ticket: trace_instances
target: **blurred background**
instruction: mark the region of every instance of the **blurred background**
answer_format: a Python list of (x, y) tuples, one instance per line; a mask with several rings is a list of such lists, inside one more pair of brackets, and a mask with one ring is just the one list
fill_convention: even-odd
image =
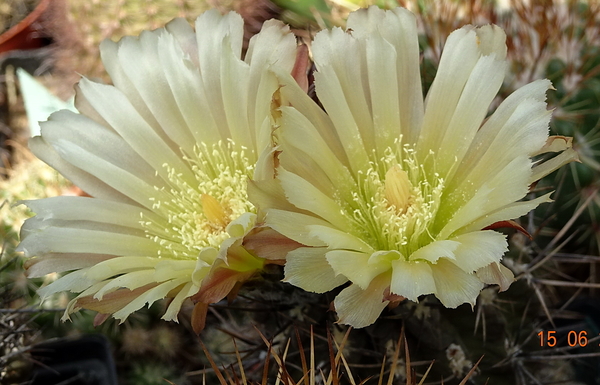
[[(367, 1), (349, 0), (0, 0), (0, 384), (200, 384), (204, 381), (234, 384), (283, 382), (287, 384), (387, 383), (402, 384), (600, 384), (600, 195), (600, 3), (596, 1), (520, 0)], [(548, 93), (549, 108), (553, 108), (552, 135), (572, 136), (581, 162), (569, 164), (532, 187), (531, 198), (555, 189), (553, 200), (518, 221), (534, 238), (508, 230), (511, 248), (504, 261), (518, 279), (506, 293), (492, 286), (483, 291), (474, 310), (466, 304), (454, 310), (444, 309), (434, 297), (386, 310), (374, 326), (348, 332), (327, 310), (335, 293), (320, 295), (306, 293), (279, 282), (282, 273), (277, 267), (245, 286), (232, 304), (222, 303), (211, 306), (207, 328), (198, 339), (189, 325), (191, 307), (183, 309), (179, 324), (160, 321), (162, 303), (137, 312), (121, 325), (112, 319), (94, 329), (92, 312), (75, 313), (72, 322), (59, 321), (69, 298), (65, 293), (40, 304), (34, 290), (57, 277), (29, 280), (24, 276), (22, 258), (15, 252), (20, 226), (31, 214), (18, 204), (18, 200), (77, 194), (81, 191), (28, 152), (27, 139), (39, 129), (36, 122), (57, 108), (72, 108), (73, 87), (81, 76), (110, 83), (99, 58), (99, 42), (161, 27), (175, 17), (185, 17), (191, 24), (199, 14), (210, 8), (238, 11), (244, 18), (246, 42), (269, 18), (278, 18), (290, 24), (301, 41), (308, 42), (320, 29), (344, 25), (349, 11), (374, 4), (383, 8), (405, 6), (417, 15), (422, 56), (421, 69), (425, 92), (434, 78), (444, 41), (452, 31), (466, 24), (497, 24), (507, 31), (510, 71), (492, 109), (514, 90), (535, 79), (550, 78), (556, 90)], [(343, 356), (335, 356), (343, 343)], [(82, 360), (92, 366), (83, 370)]]

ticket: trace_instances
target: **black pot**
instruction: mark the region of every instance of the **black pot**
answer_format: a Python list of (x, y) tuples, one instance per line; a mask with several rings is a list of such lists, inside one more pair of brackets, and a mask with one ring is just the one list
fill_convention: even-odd
[(35, 346), (31, 352), (33, 360), (37, 365), (33, 372), (32, 379), (30, 385), (110, 385), (117, 385), (117, 375), (108, 340), (102, 335), (87, 335), (76, 339), (63, 339), (43, 343)]

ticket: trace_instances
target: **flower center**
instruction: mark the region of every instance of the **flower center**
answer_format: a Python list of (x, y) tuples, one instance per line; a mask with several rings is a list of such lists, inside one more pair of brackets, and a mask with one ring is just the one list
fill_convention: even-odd
[(407, 146), (401, 146), (399, 139), (394, 147), (388, 148), (380, 162), (371, 162), (366, 172), (358, 172), (358, 191), (353, 192), (351, 201), (343, 205), (348, 216), (353, 218), (357, 235), (376, 250), (397, 250), (403, 255), (408, 256), (418, 249), (433, 241), (434, 238), (430, 231), (435, 219), (444, 185), (444, 180), (435, 172), (427, 172), (425, 168), (419, 161), (414, 150)]
[(253, 173), (256, 155), (244, 147), (235, 145), (230, 139), (227, 143), (219, 142), (211, 146), (204, 143), (195, 146), (193, 157), (183, 157), (193, 172), (195, 178), (187, 180), (178, 172), (167, 165), (168, 173), (168, 188), (156, 188), (160, 193), (153, 200), (153, 210), (158, 216), (154, 218), (141, 218), (148, 236), (160, 245), (159, 255), (179, 259), (196, 259), (202, 249), (208, 247), (219, 249), (222, 242), (230, 237), (226, 230), (228, 224), (246, 212), (256, 212), (255, 208), (247, 199), (247, 180)]

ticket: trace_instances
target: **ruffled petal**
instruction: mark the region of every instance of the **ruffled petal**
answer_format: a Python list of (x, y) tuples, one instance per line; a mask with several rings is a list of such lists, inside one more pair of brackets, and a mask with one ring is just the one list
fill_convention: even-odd
[(96, 281), (86, 277), (87, 269), (81, 269), (67, 274), (46, 286), (39, 289), (38, 293), (42, 299), (42, 301), (50, 295), (64, 291), (77, 292), (81, 292), (87, 289), (96, 283)]
[(508, 251), (506, 236), (500, 233), (489, 230), (484, 231), (478, 231), (460, 235), (451, 239), (459, 243), (454, 253), (455, 257), (453, 263), (467, 273), (472, 273), (490, 264), (499, 262), (506, 251)]
[(451, 261), (442, 258), (435, 264), (431, 266), (436, 287), (435, 295), (445, 307), (451, 308), (455, 308), (464, 303), (469, 303), (474, 306), (477, 298), (484, 285), (475, 274), (470, 274), (466, 273)]
[(368, 326), (374, 323), (384, 308), (388, 305), (389, 301), (384, 300), (384, 292), (389, 286), (390, 278), (389, 274), (382, 274), (372, 280), (370, 285), (364, 290), (357, 285), (352, 285), (342, 291), (334, 300), (334, 305), (339, 318), (338, 323), (351, 325), (355, 328), (360, 328)]
[(71, 301), (67, 307), (65, 314), (62, 319), (64, 321), (70, 317), (68, 315), (82, 308), (96, 311), (102, 314), (112, 314), (118, 311), (147, 291), (156, 286), (156, 284), (151, 284), (134, 290), (124, 289), (118, 290), (105, 296), (102, 301), (93, 298), (92, 296), (85, 292)]
[(161, 319), (168, 321), (173, 321), (178, 322), (177, 316), (185, 299), (192, 296), (200, 289), (191, 282), (187, 282), (183, 287), (176, 295), (169, 304), (165, 313)]
[(185, 277), (179, 279), (165, 282), (156, 286), (137, 296), (125, 306), (112, 314), (115, 319), (121, 320), (121, 324), (132, 313), (140, 309), (146, 304), (151, 305), (158, 300), (163, 299), (174, 289), (186, 282), (187, 278)]
[(92, 296), (96, 299), (101, 300), (106, 293), (109, 293), (123, 287), (132, 290), (156, 282), (154, 278), (154, 272), (150, 270), (144, 270), (140, 271), (136, 271), (118, 276), (109, 281)]

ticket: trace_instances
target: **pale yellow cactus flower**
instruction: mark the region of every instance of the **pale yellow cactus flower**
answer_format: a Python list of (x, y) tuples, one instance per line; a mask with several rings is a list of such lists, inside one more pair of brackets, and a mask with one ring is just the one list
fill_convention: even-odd
[(242, 240), (255, 226), (256, 208), (247, 200), (247, 180), (274, 176), (269, 158), (259, 159), (263, 150), (271, 148), (271, 103), (279, 84), (271, 68), (290, 73), (295, 61), (296, 40), (288, 27), (274, 20), (265, 23), (260, 33), (251, 39), (246, 55), (242, 60), (243, 20), (236, 12), (223, 15), (213, 9), (196, 19), (195, 30), (183, 19), (176, 19), (163, 28), (115, 42), (106, 41), (101, 44), (102, 60), (115, 86), (105, 85), (82, 78), (77, 91), (77, 107), (81, 114), (63, 111), (53, 114), (47, 123), (42, 123), (42, 135), (30, 140), (30, 148), (37, 156), (58, 170), (92, 197), (59, 197), (25, 202), (37, 215), (24, 223), (19, 250), (31, 258), (27, 263), (29, 277), (38, 277), (55, 272), (68, 273), (38, 291), (43, 298), (63, 290), (79, 294), (68, 304), (64, 318), (82, 307), (100, 312), (98, 323), (111, 314), (117, 319), (124, 320), (133, 312), (162, 298), (172, 298), (162, 318), (175, 321), (185, 298), (193, 297), (199, 304), (196, 324), (199, 329), (208, 303), (220, 300), (238, 283), (262, 267), (266, 261), (242, 245)]
[[(427, 294), (434, 294), (445, 307), (454, 308), (464, 303), (474, 304), (484, 284), (497, 284), (505, 291), (514, 279), (512, 272), (500, 263), (507, 248), (506, 236), (490, 229), (523, 215), (550, 198), (550, 193), (525, 202), (531, 184), (576, 157), (568, 139), (547, 137), (551, 112), (546, 109), (545, 92), (552, 87), (548, 80), (536, 80), (513, 93), (487, 118), (489, 108), (501, 85), (507, 70), (505, 34), (498, 26), (465, 26), (448, 36), (434, 81), (424, 102), (419, 67), (419, 50), (415, 16), (403, 8), (386, 11), (373, 7), (356, 11), (349, 16), (346, 31), (336, 28), (318, 33), (312, 45), (317, 96), (325, 111), (312, 101), (283, 72), (281, 95), (293, 107), (282, 107), (278, 131), (279, 164), (276, 181), (252, 183), (249, 192), (252, 203), (266, 210), (266, 225), (304, 246), (287, 253), (284, 280), (308, 291), (323, 293), (350, 282), (333, 301), (340, 321), (358, 328), (373, 324), (387, 304), (407, 298), (414, 301)], [(534, 161), (533, 157), (550, 152), (560, 153), (550, 160)]]

